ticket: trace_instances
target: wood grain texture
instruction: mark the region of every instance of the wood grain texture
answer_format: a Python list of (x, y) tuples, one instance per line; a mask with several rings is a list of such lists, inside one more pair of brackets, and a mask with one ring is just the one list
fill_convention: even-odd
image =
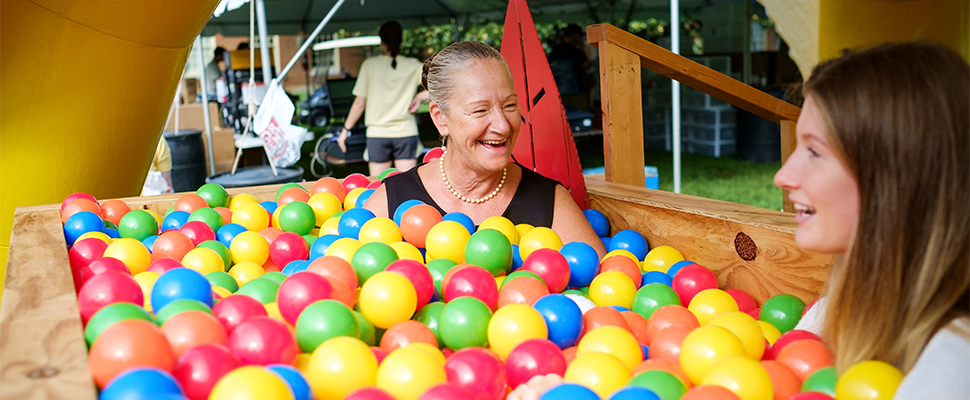
[[(755, 207), (607, 182), (603, 180), (587, 179), (587, 185), (592, 207), (603, 212), (611, 222), (611, 234), (626, 229), (636, 230), (646, 237), (651, 247), (668, 245), (678, 249), (687, 258), (713, 270), (722, 288), (738, 288), (747, 291), (761, 304), (771, 296), (783, 293), (792, 294), (806, 301), (818, 298), (832, 260), (832, 256), (803, 251), (794, 242), (795, 224), (790, 214)], [(754, 260), (747, 261), (739, 255), (734, 241), (740, 232), (752, 239), (757, 248)]]
[(608, 181), (643, 186), (645, 181), (643, 170), (644, 159), (642, 111), (641, 106), (641, 81), (638, 57), (628, 51), (609, 43), (599, 45), (601, 84), (603, 95), (602, 100), (605, 175)]
[[(627, 50), (637, 55), (642, 66), (743, 109), (776, 123), (784, 119), (797, 121), (800, 111), (798, 107), (774, 97), (743, 83), (654, 44), (610, 24), (598, 24), (587, 27), (587, 36), (590, 43), (597, 46), (601, 43), (609, 43)], [(603, 61), (601, 57), (601, 70)]]

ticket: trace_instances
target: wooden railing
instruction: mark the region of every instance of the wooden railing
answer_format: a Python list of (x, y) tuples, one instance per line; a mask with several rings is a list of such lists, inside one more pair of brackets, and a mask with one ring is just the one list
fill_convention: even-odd
[[(644, 186), (643, 167), (644, 163), (641, 85), (640, 67), (647, 68), (780, 125), (781, 135), (781, 158), (784, 163), (796, 145), (795, 126), (801, 109), (752, 87), (609, 24), (598, 24), (587, 27), (587, 38), (599, 51), (603, 120), (603, 132), (606, 181)], [(791, 205), (785, 195), (784, 206), (786, 211), (791, 211)]]

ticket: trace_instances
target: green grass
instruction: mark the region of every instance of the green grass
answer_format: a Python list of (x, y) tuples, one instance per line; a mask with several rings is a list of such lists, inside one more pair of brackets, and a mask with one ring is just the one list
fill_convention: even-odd
[[(782, 191), (772, 183), (773, 176), (781, 166), (781, 162), (763, 163), (755, 163), (738, 159), (731, 155), (718, 158), (694, 154), (682, 153), (681, 162), (681, 193), (776, 210), (782, 209)], [(673, 192), (673, 153), (649, 148), (645, 150), (645, 165), (657, 166), (659, 174), (659, 189)], [(603, 151), (601, 137), (594, 137), (578, 141), (581, 163), (584, 168), (603, 166)]]

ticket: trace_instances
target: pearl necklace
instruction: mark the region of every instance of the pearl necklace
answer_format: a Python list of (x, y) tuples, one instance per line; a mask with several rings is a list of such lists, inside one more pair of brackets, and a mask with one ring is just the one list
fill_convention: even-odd
[(507, 167), (503, 168), (502, 177), (496, 188), (486, 196), (478, 199), (470, 199), (458, 193), (452, 186), (447, 178), (444, 166), (444, 160), (447, 153), (446, 149), (442, 154), (439, 160), (439, 168), (444, 184), (451, 193), (460, 200), (468, 203), (479, 204), (483, 203), (495, 197), (500, 192), (504, 185), (507, 173)]

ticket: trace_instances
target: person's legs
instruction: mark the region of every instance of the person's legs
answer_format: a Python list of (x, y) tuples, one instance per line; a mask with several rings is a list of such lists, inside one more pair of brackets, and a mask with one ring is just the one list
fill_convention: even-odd
[(418, 153), (421, 149), (419, 143), (418, 135), (409, 137), (394, 139), (394, 164), (397, 169), (402, 171), (406, 171), (417, 165), (417, 159)]
[(385, 162), (368, 162), (370, 176), (378, 176), (382, 172), (392, 166), (392, 161), (387, 161)]
[(401, 171), (406, 171), (416, 166), (417, 164), (417, 159), (403, 159), (399, 160), (394, 160), (394, 167)]
[(367, 137), (368, 160), (369, 172), (370, 176), (376, 176), (392, 165), (393, 139), (383, 138), (373, 138)]

